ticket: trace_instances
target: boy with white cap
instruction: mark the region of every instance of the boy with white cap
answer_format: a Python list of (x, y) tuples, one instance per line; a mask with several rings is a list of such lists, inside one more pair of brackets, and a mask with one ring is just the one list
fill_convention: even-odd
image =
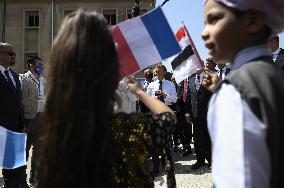
[[(279, 187), (283, 184), (284, 178), (280, 171), (284, 169), (283, 163), (284, 155), (283, 150), (284, 146), (284, 127), (282, 121), (282, 117), (284, 113), (284, 75), (282, 70), (278, 67), (274, 65), (268, 46), (268, 41), (270, 36), (275, 33), (281, 32), (284, 28), (284, 0), (206, 0), (204, 10), (205, 28), (202, 34), (206, 46), (209, 50), (210, 55), (218, 62), (231, 62), (233, 70), (218, 87), (211, 99), (208, 112), (208, 126), (213, 145), (212, 164), (212, 178), (214, 187), (228, 188)], [(208, 71), (202, 84), (207, 87), (213, 88), (215, 76)]]

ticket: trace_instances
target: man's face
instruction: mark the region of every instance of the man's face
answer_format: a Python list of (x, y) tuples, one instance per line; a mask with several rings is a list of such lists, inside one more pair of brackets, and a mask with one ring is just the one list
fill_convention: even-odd
[(205, 27), (202, 33), (202, 37), (205, 42), (205, 47), (208, 48), (210, 54), (216, 61), (221, 62), (229, 61), (233, 60), (236, 54), (243, 46), (246, 40), (247, 35), (245, 27), (245, 22), (243, 18), (237, 18), (230, 9), (214, 0), (208, 0), (204, 8), (204, 15)]
[(1, 48), (0, 51), (0, 64), (5, 67), (14, 66), (15, 64), (16, 53), (15, 53), (13, 48), (11, 47), (7, 47), (5, 48)]
[(144, 77), (147, 79), (151, 79), (152, 78), (152, 74), (150, 69), (146, 69), (144, 72)]
[(164, 75), (165, 73), (163, 68), (161, 67), (157, 67), (153, 70), (154, 76), (157, 76), (158, 80), (163, 80), (164, 79)]
[(214, 71), (216, 64), (210, 61), (206, 61), (205, 67), (210, 70), (213, 71)]

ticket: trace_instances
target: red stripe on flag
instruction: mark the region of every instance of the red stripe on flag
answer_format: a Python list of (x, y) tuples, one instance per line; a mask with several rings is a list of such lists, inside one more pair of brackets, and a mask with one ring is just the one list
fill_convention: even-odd
[(137, 62), (122, 33), (119, 27), (118, 26), (114, 26), (112, 29), (112, 35), (117, 46), (117, 52), (120, 64), (120, 74), (123, 76), (127, 76), (138, 71), (140, 68), (139, 69), (139, 65)]
[(179, 29), (176, 34), (176, 38), (179, 42), (183, 37), (186, 37), (186, 33), (184, 27), (183, 27), (179, 28)]

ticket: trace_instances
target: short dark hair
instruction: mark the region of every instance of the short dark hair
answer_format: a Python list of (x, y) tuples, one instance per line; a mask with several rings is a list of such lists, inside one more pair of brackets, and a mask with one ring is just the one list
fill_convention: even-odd
[(31, 65), (35, 65), (36, 64), (36, 60), (42, 61), (42, 59), (40, 57), (36, 56), (29, 56), (26, 61), (26, 63), (29, 70), (30, 66)]
[(208, 61), (208, 62), (216, 64), (213, 58), (211, 57), (207, 58), (206, 61)]

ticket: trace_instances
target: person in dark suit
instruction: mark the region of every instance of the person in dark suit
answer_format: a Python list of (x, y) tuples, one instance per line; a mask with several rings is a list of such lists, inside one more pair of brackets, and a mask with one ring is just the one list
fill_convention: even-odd
[(283, 69), (284, 69), (284, 49), (280, 48), (279, 47), (279, 36), (277, 35), (275, 35), (270, 38), (270, 47), (272, 51), (273, 61), (274, 59), (275, 64), (279, 66)]
[[(15, 59), (16, 55), (13, 48), (10, 44), (0, 42), (0, 103), (0, 126), (4, 127), (10, 131), (19, 132), (23, 132), (25, 128), (24, 127), (24, 121), (22, 103), (22, 99), (21, 86), (19, 80), (19, 76), (14, 71), (9, 68), (15, 64)], [(25, 188), (29, 187), (26, 182), (26, 175), (25, 171), (27, 166), (23, 166), (15, 169), (3, 169), (2, 172), (4, 179), (4, 184), (5, 182), (4, 188)]]
[(178, 97), (176, 105), (177, 107), (177, 126), (179, 131), (178, 133), (180, 137), (183, 147), (183, 153), (180, 155), (183, 157), (190, 155), (192, 152), (190, 144), (192, 137), (192, 123), (187, 121), (187, 118), (189, 115), (190, 102), (190, 98), (188, 84), (188, 78), (177, 84), (177, 97)]
[[(144, 92), (145, 91), (146, 93), (148, 85), (153, 81), (153, 74), (150, 68), (148, 68), (144, 70), (144, 76), (145, 80), (141, 82)], [(139, 100), (138, 103), (140, 110), (143, 113), (150, 113), (150, 111), (145, 105), (142, 101)]]
[[(191, 75), (189, 79), (189, 88), (191, 99), (191, 108), (190, 112), (191, 118), (193, 125), (193, 131), (194, 145), (197, 161), (196, 163), (191, 166), (191, 170), (197, 170), (201, 167), (205, 165), (205, 158), (208, 162), (209, 166), (211, 166), (211, 142), (207, 126), (207, 114), (209, 101), (211, 97), (212, 92), (208, 90), (204, 87), (201, 84), (205, 73), (203, 69), (198, 69), (195, 74)], [(212, 58), (208, 58), (205, 63), (206, 69), (214, 71), (216, 65)]]

